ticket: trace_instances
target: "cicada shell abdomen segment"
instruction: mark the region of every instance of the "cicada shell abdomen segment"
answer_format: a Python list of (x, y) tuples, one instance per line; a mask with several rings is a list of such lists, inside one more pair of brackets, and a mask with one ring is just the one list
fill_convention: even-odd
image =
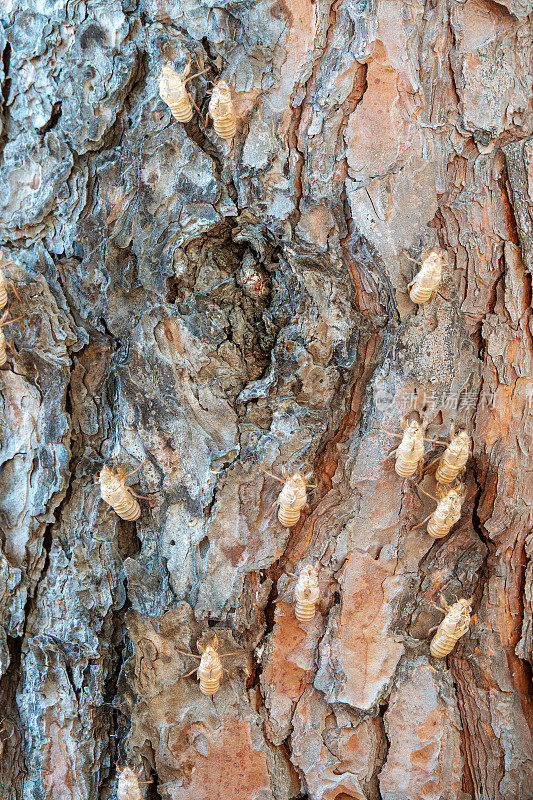
[(439, 658), (444, 658), (452, 651), (458, 639), (466, 633), (469, 629), (472, 600), (461, 599), (447, 609), (445, 617), (439, 625), (430, 645), (430, 651), (432, 656)]
[(6, 260), (3, 251), (0, 251), (0, 311), (7, 307), (8, 301), (8, 294), (7, 289), (8, 285), (11, 285), (13, 292), (20, 302), (20, 298), (14, 285), (14, 284), (7, 280), (5, 273), (6, 266), (16, 263), (12, 260)]
[(295, 615), (298, 621), (306, 623), (310, 621), (314, 618), (316, 610), (316, 605), (319, 599), (320, 594), (318, 580), (318, 567), (310, 565), (302, 568), (299, 574), (297, 583), (294, 590), (295, 608)]
[(212, 119), (214, 129), (218, 136), (225, 140), (232, 140), (236, 134), (237, 126), (237, 118), (233, 103), (231, 90), (226, 81), (221, 80), (213, 87), (212, 96), (208, 108), (208, 112)]
[(118, 516), (127, 521), (135, 521), (140, 517), (141, 511), (139, 503), (130, 493), (130, 492), (126, 486), (120, 498), (115, 501), (113, 507)]
[(437, 507), (431, 515), (427, 525), (427, 533), (434, 538), (443, 538), (449, 533), (451, 529), (460, 519), (462, 504), (464, 495), (462, 487), (452, 488), (438, 503)]
[(179, 74), (170, 64), (164, 64), (162, 68), (159, 80), (159, 89), (161, 98), (169, 107), (174, 118), (181, 123), (187, 123), (193, 118), (193, 110), (189, 95), (185, 87), (184, 80), (190, 69), (190, 64), (183, 74)]
[[(4, 334), (3, 329), (5, 326), (17, 321), (20, 317), (13, 319), (8, 319), (9, 315), (9, 308), (6, 308), (0, 319), (0, 367), (3, 367), (7, 362), (7, 349), (8, 343)], [(14, 348), (10, 345), (12, 350)]]
[(143, 800), (139, 783), (139, 777), (128, 765), (121, 770), (119, 772), (117, 791), (117, 800)]
[(470, 455), (471, 440), (466, 431), (461, 431), (452, 436), (450, 442), (441, 457), (435, 475), (437, 482), (441, 484), (448, 484), (454, 481), (465, 467)]
[(5, 273), (0, 265), (0, 310), (4, 309), (7, 305), (8, 301), (7, 282), (5, 278)]
[(110, 505), (120, 518), (129, 521), (135, 521), (140, 517), (141, 513), (140, 505), (130, 491), (125, 485), (125, 478), (122, 468), (117, 466), (116, 470), (111, 469), (105, 464), (100, 472), (99, 480), (101, 495), (102, 499)]
[(278, 519), (283, 526), (289, 528), (297, 524), (298, 520), (300, 519), (301, 511), (307, 504), (307, 491), (305, 477), (297, 471), (285, 481), (277, 501), (279, 506), (278, 515)]
[(429, 300), (440, 284), (442, 277), (442, 272), (443, 266), (447, 263), (445, 255), (439, 251), (432, 251), (427, 257), (423, 259), (420, 270), (417, 274), (410, 286), (409, 293), (410, 298), (414, 303), (423, 304)]
[(404, 432), (402, 439), (396, 451), (395, 470), (398, 475), (402, 477), (410, 477), (416, 472), (420, 460), (424, 454), (424, 446), (423, 431), (418, 422), (414, 419), (407, 427)]
[(0, 328), (0, 367), (3, 367), (7, 362), (7, 342), (5, 336), (1, 327)]
[(0, 311), (7, 307), (8, 301), (8, 293), (7, 289), (8, 285), (8, 281), (5, 275), (5, 268), (10, 264), (15, 263), (11, 260), (6, 260), (3, 251), (0, 251)]
[(206, 646), (202, 654), (200, 664), (198, 668), (198, 676), (200, 684), (200, 691), (205, 695), (212, 695), (216, 693), (219, 688), (223, 670), (222, 664), (214, 641), (212, 645)]

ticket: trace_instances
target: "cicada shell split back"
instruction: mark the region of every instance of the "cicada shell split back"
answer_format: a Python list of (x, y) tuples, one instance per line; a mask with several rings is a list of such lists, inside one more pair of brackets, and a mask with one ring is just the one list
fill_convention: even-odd
[(295, 610), (295, 615), (298, 621), (306, 623), (310, 621), (314, 618), (317, 604), (320, 593), (318, 579), (318, 566), (309, 565), (302, 568), (299, 573), (297, 582), (294, 590)]
[(307, 481), (313, 474), (309, 473), (303, 475), (299, 472), (295, 472), (286, 479), (277, 500), (279, 506), (278, 513), (279, 522), (285, 527), (290, 528), (297, 524), (301, 515), (301, 511), (307, 504), (307, 490), (308, 486)]
[(464, 468), (470, 455), (471, 445), (471, 441), (470, 437), (466, 431), (462, 430), (457, 433), (452, 429), (450, 435), (450, 441), (440, 459), (435, 475), (436, 479), (439, 484), (448, 484), (453, 482)]
[(472, 603), (472, 599), (460, 599), (450, 607), (444, 604), (444, 609), (445, 617), (439, 625), (430, 645), (430, 651), (432, 656), (439, 658), (444, 658), (452, 651), (456, 643), (460, 637), (467, 633), (470, 623), (470, 618)]
[(464, 500), (464, 489), (461, 485), (449, 490), (446, 495), (439, 500), (436, 508), (429, 518), (427, 526), (427, 533), (434, 538), (442, 538), (448, 535), (451, 529), (460, 520), (462, 504)]
[(114, 470), (105, 464), (99, 474), (98, 480), (102, 499), (111, 506), (118, 516), (125, 520), (134, 521), (140, 517), (141, 513), (140, 505), (135, 498), (131, 489), (125, 485), (125, 480), (128, 476), (117, 462)]
[(423, 260), (419, 271), (412, 282), (409, 286), (409, 294), (411, 301), (417, 304), (422, 304), (428, 301), (439, 286), (442, 278), (442, 271), (447, 262), (446, 256), (440, 251), (435, 250), (431, 252)]
[(202, 654), (198, 671), (199, 687), (201, 692), (205, 695), (213, 695), (219, 690), (220, 682), (223, 673), (223, 669), (220, 657), (218, 653), (218, 644), (216, 635), (211, 643), (204, 648), (199, 645), (199, 649)]
[(221, 662), (221, 658), (234, 655), (240, 655), (242, 651), (223, 654), (218, 654), (218, 639), (215, 634), (209, 645), (204, 647), (198, 642), (198, 649), (201, 654), (201, 658), (194, 654), (179, 650), (179, 652), (193, 658), (200, 658), (200, 665), (181, 677), (187, 677), (196, 672), (199, 680), (200, 691), (205, 695), (210, 696), (216, 693), (220, 686), (220, 681), (224, 670)]
[(231, 141), (235, 137), (237, 128), (237, 116), (235, 112), (232, 96), (231, 88), (225, 80), (220, 80), (213, 86), (212, 95), (208, 108), (208, 114), (212, 119), (214, 129), (218, 136), (227, 141)]
[(424, 455), (424, 444), (423, 429), (416, 420), (412, 420), (405, 429), (402, 439), (395, 452), (396, 453), (395, 470), (398, 475), (402, 477), (410, 477), (416, 472), (420, 461)]
[(188, 92), (185, 87), (185, 79), (190, 69), (190, 64), (181, 75), (168, 63), (163, 65), (161, 71), (159, 79), (159, 91), (161, 99), (168, 105), (174, 118), (181, 123), (187, 123), (193, 118), (193, 109)]
[(139, 776), (128, 766), (124, 766), (119, 772), (117, 791), (117, 800), (143, 800), (140, 787)]
[(209, 70), (207, 69), (188, 77), (191, 67), (190, 63), (186, 68), (183, 73), (179, 73), (173, 68), (171, 64), (167, 63), (162, 66), (159, 81), (159, 91), (161, 99), (168, 105), (174, 118), (181, 123), (188, 123), (193, 117), (193, 107), (192, 99), (185, 87), (186, 83), (196, 77), (203, 74)]

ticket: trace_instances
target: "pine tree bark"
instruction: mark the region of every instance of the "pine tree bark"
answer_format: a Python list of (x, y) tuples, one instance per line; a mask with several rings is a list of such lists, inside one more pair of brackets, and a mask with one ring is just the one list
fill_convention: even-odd
[[(348, 800), (526, 800), (533, 796), (532, 613), (532, 380), (533, 150), (531, 0), (218, 0), (90, 0), (6, 0), (0, 12), (1, 84), (0, 239), (20, 301), (9, 291), (17, 353), (0, 372), (0, 606), (1, 800), (109, 800), (116, 797), (118, 764), (140, 768), (146, 800)], [(447, 538), (434, 541), (417, 525), (435, 506), (385, 460), (408, 413), (418, 414), (431, 438), (447, 437), (451, 422), (471, 432), (474, 450), (464, 476), (466, 496), (460, 521)], [(115, 456), (130, 472), (146, 460), (130, 484), (144, 499), (138, 522), (125, 522), (107, 510), (93, 481), (104, 460)], [(435, 606), (441, 596), (474, 598), (473, 625), (445, 661), (429, 657), (429, 630), (443, 618)], [(158, 76), (165, 61), (207, 73), (186, 84), (202, 114), (182, 126), (158, 96)], [(275, 503), (282, 467), (313, 469), (315, 486), (298, 524), (289, 530), (277, 523)], [(221, 77), (233, 83), (239, 130), (231, 149), (204, 122), (212, 82)], [(444, 249), (449, 263), (436, 299), (417, 308), (406, 291), (419, 258), (431, 246)], [(213, 698), (200, 694), (191, 656), (216, 633), (227, 670)], [(294, 572), (318, 561), (321, 595), (314, 620), (304, 625), (293, 615)], [(252, 269), (260, 277), (260, 292), (246, 279)], [(443, 450), (428, 441), (428, 461)]]

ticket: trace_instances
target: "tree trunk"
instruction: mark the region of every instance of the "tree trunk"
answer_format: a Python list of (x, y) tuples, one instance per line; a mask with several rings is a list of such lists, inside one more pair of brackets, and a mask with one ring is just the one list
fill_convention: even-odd
[[(0, 582), (1, 800), (108, 800), (116, 797), (119, 764), (139, 771), (141, 796), (150, 800), (348, 800), (526, 800), (533, 797), (532, 612), (532, 403), (533, 133), (530, 0), (217, 0), (91, 0), (5, 0), (1, 13), (2, 83), (1, 238), (7, 266), (11, 315), (22, 319), (3, 329), (19, 351), (1, 371)], [(462, 478), (466, 492), (460, 521), (446, 538), (433, 540), (419, 523), (435, 510), (435, 467), (404, 481), (389, 458), (406, 417), (424, 423), (428, 439), (447, 439), (451, 423), (473, 436), (473, 452)], [(143, 496), (140, 520), (127, 522), (108, 509), (93, 481), (105, 460), (115, 457), (132, 475), (126, 483)], [(429, 656), (430, 629), (441, 622), (440, 594), (449, 603), (473, 596), (472, 625), (445, 660)], [(158, 77), (165, 61), (192, 74), (210, 68), (185, 86), (202, 112), (182, 125), (159, 97)], [(290, 530), (276, 520), (283, 468), (313, 472), (307, 507)], [(205, 121), (212, 84), (222, 77), (233, 85), (239, 132), (230, 146)], [(425, 251), (438, 247), (448, 256), (439, 294), (416, 307), (407, 291)], [(299, 623), (294, 614), (294, 573), (318, 561), (320, 597), (313, 620)], [(216, 634), (226, 670), (214, 696), (199, 692), (198, 653)], [(426, 440), (426, 465), (444, 446)]]

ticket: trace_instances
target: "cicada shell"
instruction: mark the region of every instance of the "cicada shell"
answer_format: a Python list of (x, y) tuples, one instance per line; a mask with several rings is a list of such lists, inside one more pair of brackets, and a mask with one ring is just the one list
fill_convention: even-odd
[(169, 64), (163, 64), (159, 79), (159, 85), (160, 97), (169, 107), (174, 118), (180, 122), (185, 123), (189, 122), (193, 116), (193, 111), (191, 97), (185, 87), (186, 83), (196, 77), (203, 74), (209, 70), (207, 69), (188, 77), (191, 67), (190, 63), (181, 75)]
[(11, 286), (18, 300), (21, 300), (13, 284), (6, 279), (5, 270), (6, 266), (15, 263), (11, 260), (6, 260), (3, 251), (0, 251), (0, 311), (7, 307), (8, 301), (8, 296), (7, 287)]
[(470, 437), (466, 431), (462, 430), (454, 434), (453, 426), (450, 435), (450, 441), (440, 459), (435, 475), (436, 479), (439, 484), (448, 484), (454, 481), (465, 466), (470, 455), (471, 443)]
[(306, 481), (311, 477), (312, 473), (303, 474), (296, 472), (286, 478), (286, 479), (277, 500), (279, 506), (278, 513), (279, 522), (285, 527), (290, 528), (297, 524), (301, 514), (301, 510), (307, 505), (307, 490), (308, 486)]
[(202, 654), (198, 670), (199, 688), (202, 693), (209, 696), (215, 694), (219, 688), (221, 678), (223, 673), (223, 669), (220, 657), (218, 653), (218, 641), (216, 635), (211, 643), (204, 648), (199, 645), (199, 649)]
[(117, 462), (115, 469), (109, 468), (105, 463), (101, 470), (98, 479), (102, 499), (111, 506), (118, 516), (125, 520), (132, 521), (136, 520), (140, 517), (141, 511), (139, 504), (133, 495), (132, 490), (125, 485), (125, 478), (128, 476)]
[(139, 776), (128, 766), (124, 766), (119, 772), (117, 791), (117, 800), (143, 800), (139, 782)]
[(451, 529), (460, 519), (462, 505), (464, 498), (464, 491), (462, 486), (450, 489), (446, 495), (439, 500), (436, 508), (430, 517), (427, 526), (427, 533), (434, 538), (443, 538), (449, 533)]
[(7, 341), (5, 335), (3, 331), (3, 326), (9, 323), (8, 322), (7, 319), (9, 315), (9, 311), (10, 310), (6, 309), (0, 320), (0, 367), (4, 366), (7, 362)]
[(299, 573), (297, 582), (294, 590), (295, 610), (295, 615), (298, 621), (303, 622), (309, 622), (314, 618), (316, 607), (320, 593), (318, 581), (318, 565), (309, 565), (302, 568)]
[(189, 95), (185, 87), (185, 79), (190, 69), (190, 64), (181, 75), (169, 64), (163, 64), (159, 79), (159, 91), (161, 99), (168, 105), (174, 118), (180, 122), (185, 123), (189, 122), (193, 116), (193, 110)]
[(470, 623), (470, 616), (472, 604), (472, 599), (461, 599), (449, 608), (446, 604), (444, 609), (445, 617), (439, 625), (430, 645), (430, 651), (432, 656), (439, 658), (444, 658), (452, 651), (458, 639), (468, 631)]
[(409, 425), (405, 428), (401, 441), (396, 450), (395, 470), (398, 475), (402, 477), (408, 477), (412, 475), (416, 472), (418, 465), (424, 454), (424, 444), (423, 429), (416, 420), (412, 420)]
[(236, 134), (237, 126), (237, 118), (233, 103), (231, 90), (228, 84), (225, 80), (221, 80), (213, 86), (212, 95), (208, 108), (208, 116), (212, 117), (214, 129), (218, 136), (227, 141), (232, 140)]
[(8, 319), (9, 315), (9, 309), (6, 308), (0, 320), (0, 367), (3, 367), (7, 362), (7, 346), (9, 346), (15, 355), (15, 352), (12, 344), (7, 341), (2, 328), (7, 325), (18, 321), (22, 317), (18, 317), (13, 319)]
[[(4, 265), (3, 263), (0, 263), (0, 310), (4, 309), (7, 305), (8, 301), (8, 297), (7, 288), (8, 283), (5, 276)], [(0, 254), (3, 259), (3, 254)]]
[[(198, 649), (201, 654), (200, 661), (200, 665), (181, 677), (187, 677), (196, 672), (200, 683), (200, 691), (205, 695), (209, 696), (215, 694), (219, 688), (223, 670), (221, 659), (228, 656), (240, 655), (242, 651), (222, 654), (218, 654), (218, 639), (215, 634), (210, 644), (204, 647), (198, 642)], [(185, 651), (179, 650), (183, 655), (198, 658), (196, 655)]]
[(409, 294), (410, 298), (414, 303), (423, 304), (429, 300), (440, 284), (442, 277), (442, 269), (447, 263), (446, 256), (441, 251), (433, 250), (429, 255), (424, 258), (421, 264), (421, 268), (412, 282), (409, 286)]

